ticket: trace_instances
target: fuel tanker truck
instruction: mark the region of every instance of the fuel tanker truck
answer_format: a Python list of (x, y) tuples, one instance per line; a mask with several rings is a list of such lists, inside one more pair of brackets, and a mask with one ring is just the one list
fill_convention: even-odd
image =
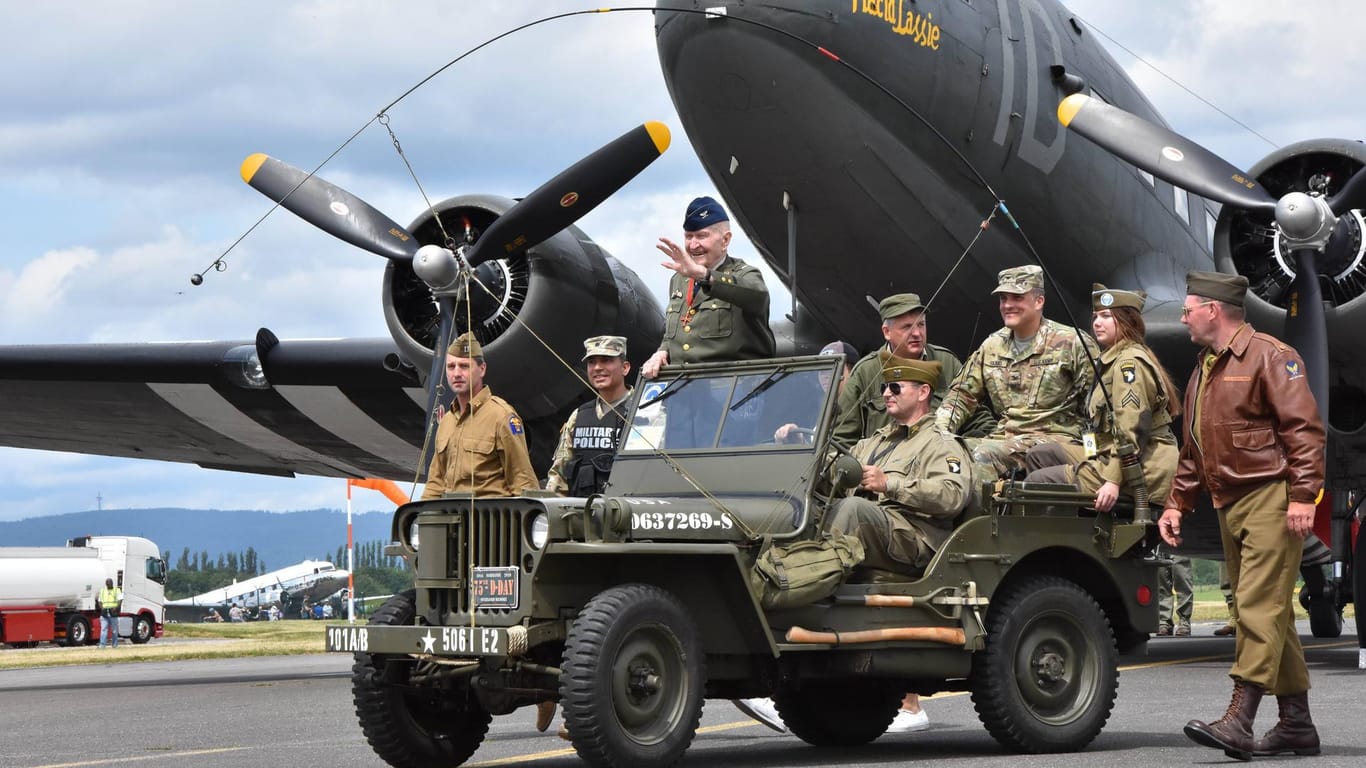
[(10, 646), (29, 647), (44, 641), (76, 646), (93, 643), (99, 637), (100, 621), (95, 600), (106, 579), (113, 579), (123, 592), (118, 631), (121, 636), (141, 645), (162, 634), (164, 590), (167, 569), (156, 544), (146, 538), (114, 536), (89, 536), (69, 540), (66, 547), (0, 547), (0, 642)]

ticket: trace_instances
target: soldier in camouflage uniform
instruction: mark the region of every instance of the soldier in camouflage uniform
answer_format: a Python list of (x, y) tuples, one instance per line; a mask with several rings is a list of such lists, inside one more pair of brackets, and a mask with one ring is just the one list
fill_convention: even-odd
[(619, 336), (596, 336), (584, 341), (586, 374), (598, 397), (574, 410), (562, 428), (545, 487), (548, 491), (575, 496), (587, 496), (602, 492), (619, 445), (626, 401), (634, 390), (625, 383), (631, 367), (626, 357), (626, 338)]
[(1030, 447), (1047, 442), (1080, 443), (1087, 419), (1085, 401), (1095, 382), (1091, 359), (1099, 354), (1094, 340), (1077, 329), (1043, 318), (1044, 292), (1041, 267), (1028, 265), (1000, 271), (995, 291), (1005, 327), (988, 337), (962, 368), (936, 414), (936, 424), (947, 431), (957, 431), (979, 405), (987, 405), (998, 420), (995, 430), (984, 439), (968, 441), (975, 461), (992, 467), (999, 476), (1008, 476), (1025, 467), (1024, 458)]
[(853, 447), (853, 454), (864, 464), (860, 492), (872, 498), (854, 496), (840, 500), (833, 509), (829, 529), (858, 536), (865, 546), (864, 567), (919, 574), (952, 531), (953, 522), (971, 500), (972, 468), (969, 455), (957, 436), (936, 427), (929, 405), (942, 368), (938, 363), (891, 357), (882, 370), (885, 407), (893, 421)]
[(727, 214), (715, 200), (709, 197), (698, 197), (689, 204), (684, 221), (684, 248), (666, 238), (661, 238), (657, 248), (670, 258), (661, 265), (675, 272), (670, 281), (666, 325), (660, 348), (642, 366), (642, 375), (648, 379), (655, 378), (661, 365), (767, 358), (775, 354), (775, 341), (769, 325), (769, 295), (761, 273), (757, 268), (726, 253), (732, 235)]
[[(886, 343), (884, 347), (860, 359), (850, 373), (838, 400), (838, 415), (833, 435), (851, 445), (892, 422), (885, 409), (881, 388), (883, 367), (890, 356), (936, 362), (941, 365), (941, 377), (934, 385), (931, 412), (937, 409), (950, 383), (955, 379), (962, 367), (961, 361), (947, 348), (927, 343), (926, 309), (916, 293), (903, 293), (889, 296), (881, 301), (878, 308), (882, 321), (881, 329)], [(979, 436), (989, 433), (992, 427), (989, 414), (981, 409), (963, 428), (963, 434)]]

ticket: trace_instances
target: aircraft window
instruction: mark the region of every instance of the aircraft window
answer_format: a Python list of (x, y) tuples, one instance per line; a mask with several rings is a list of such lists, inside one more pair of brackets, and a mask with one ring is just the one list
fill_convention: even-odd
[(1189, 202), (1188, 193), (1183, 189), (1179, 187), (1173, 186), (1174, 198), (1174, 209), (1178, 216), (1189, 226), (1191, 220), (1189, 210)]
[(1213, 212), (1206, 208), (1204, 211), (1204, 215), (1206, 226), (1206, 244), (1209, 252), (1213, 254), (1214, 246), (1214, 236), (1217, 220)]
[(774, 446), (774, 432), (785, 423), (809, 429), (814, 427), (820, 415), (825, 393), (817, 370), (791, 372), (775, 372), (738, 376), (710, 377), (692, 380), (688, 387), (672, 387), (667, 397), (659, 398), (664, 386), (653, 392), (646, 390), (622, 449), (628, 451), (710, 449), (716, 447)]

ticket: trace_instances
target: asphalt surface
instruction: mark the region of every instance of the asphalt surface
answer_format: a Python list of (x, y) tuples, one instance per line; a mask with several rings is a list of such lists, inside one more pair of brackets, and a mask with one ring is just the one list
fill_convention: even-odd
[[(359, 732), (351, 702), (348, 655), (320, 655), (125, 664), (98, 663), (69, 667), (1, 671), (0, 765), (9, 768), (62, 768), (220, 766), (224, 768), (299, 765), (345, 768), (382, 765)], [(1237, 764), (1219, 752), (1195, 746), (1180, 733), (1188, 718), (1217, 719), (1228, 703), (1232, 640), (1210, 636), (1217, 623), (1197, 624), (1194, 637), (1153, 639), (1147, 656), (1123, 658), (1118, 701), (1106, 729), (1085, 752), (1063, 755), (1020, 756), (1003, 752), (980, 725), (967, 694), (942, 695), (925, 701), (932, 728), (921, 733), (884, 736), (866, 747), (842, 750), (816, 749), (750, 721), (725, 701), (707, 701), (701, 727), (682, 766), (760, 768), (772, 766), (901, 766), (935, 764), (974, 766), (1151, 766)], [(1324, 744), (1319, 758), (1256, 758), (1256, 763), (1299, 763), (1316, 768), (1366, 765), (1366, 672), (1357, 669), (1357, 643), (1349, 620), (1340, 639), (1314, 640), (1300, 624), (1312, 679), (1311, 708)], [(528, 765), (555, 768), (583, 765), (566, 741), (534, 731), (532, 711), (526, 709), (495, 719), (488, 736), (469, 766)], [(1259, 734), (1274, 722), (1275, 702), (1265, 704), (1255, 727)], [(117, 652), (92, 649), (92, 657)]]

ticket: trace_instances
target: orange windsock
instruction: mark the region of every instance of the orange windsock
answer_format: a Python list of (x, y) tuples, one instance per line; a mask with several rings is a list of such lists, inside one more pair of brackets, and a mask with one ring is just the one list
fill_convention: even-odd
[(363, 487), (381, 492), (397, 505), (403, 505), (409, 501), (408, 496), (402, 492), (397, 484), (389, 480), (372, 478), (362, 478), (358, 479), (348, 478), (348, 486)]

